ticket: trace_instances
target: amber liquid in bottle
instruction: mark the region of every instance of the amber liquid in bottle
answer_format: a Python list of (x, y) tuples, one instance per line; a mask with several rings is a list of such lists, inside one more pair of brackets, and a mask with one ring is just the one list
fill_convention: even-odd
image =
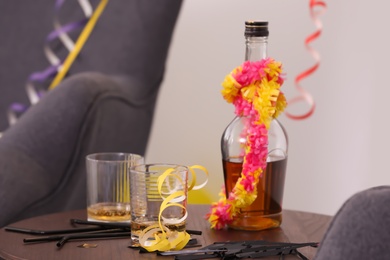
[[(234, 218), (233, 222), (229, 224), (229, 227), (236, 229), (247, 230), (261, 230), (279, 227), (282, 221), (282, 205), (287, 158), (283, 158), (281, 159), (268, 162), (266, 169), (258, 183), (257, 188), (258, 194), (256, 200), (249, 206), (240, 210), (240, 211)], [(241, 174), (242, 168), (242, 162), (227, 161), (223, 160), (223, 167), (226, 192), (227, 196), (232, 190)]]

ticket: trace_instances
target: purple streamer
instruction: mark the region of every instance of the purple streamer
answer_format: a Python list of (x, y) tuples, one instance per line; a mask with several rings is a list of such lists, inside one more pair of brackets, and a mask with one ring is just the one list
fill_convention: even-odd
[(59, 35), (63, 32), (65, 32), (66, 33), (82, 27), (87, 23), (88, 19), (86, 18), (80, 21), (67, 24), (61, 27), (60, 29), (52, 31), (46, 38), (46, 42), (49, 42), (53, 40), (58, 38)]
[(19, 112), (23, 112), (25, 111), (27, 107), (25, 105), (17, 103), (12, 103), (10, 109), (13, 111)]
[(43, 82), (50, 77), (56, 74), (58, 69), (59, 65), (55, 66), (51, 66), (40, 72), (35, 72), (31, 74), (28, 78), (29, 81), (36, 81), (41, 83)]
[[(88, 22), (89, 18), (84, 18), (81, 20), (76, 22), (72, 22), (62, 26), (58, 29), (51, 31), (47, 36), (45, 40), (46, 43), (49, 43), (54, 40), (59, 38), (60, 33), (67, 33), (83, 27)], [(43, 83), (48, 79), (54, 76), (58, 73), (58, 68), (63, 62), (62, 60), (61, 63), (57, 65), (52, 65), (41, 71), (34, 72), (29, 75), (27, 80), (30, 82), (36, 82)], [(9, 110), (9, 114), (14, 117), (18, 114), (24, 113), (30, 106), (22, 104), (17, 102), (10, 104)], [(57, 17), (60, 10), (65, 1), (66, 0), (56, 0), (54, 8), (55, 12), (55, 16)], [(34, 90), (39, 98), (40, 98), (45, 94), (45, 90), (36, 90), (33, 84), (32, 85)]]

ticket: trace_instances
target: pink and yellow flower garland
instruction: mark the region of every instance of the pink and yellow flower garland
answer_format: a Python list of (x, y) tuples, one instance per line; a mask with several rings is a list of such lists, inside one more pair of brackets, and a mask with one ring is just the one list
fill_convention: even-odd
[(266, 166), (266, 162), (268, 151), (268, 132), (272, 119), (276, 118), (284, 109), (287, 105), (285, 97), (280, 88), (284, 81), (282, 74), (282, 64), (270, 58), (255, 62), (247, 61), (227, 75), (224, 80), (222, 94), (225, 100), (229, 103), (233, 103), (235, 107), (235, 114), (239, 116), (245, 116), (250, 120), (246, 128), (246, 134), (245, 152), (241, 176), (227, 198), (223, 189), (220, 194), (221, 198), (218, 202), (212, 204), (210, 213), (207, 216), (212, 228), (221, 229), (231, 222), (240, 209), (251, 205), (257, 196), (257, 185)]

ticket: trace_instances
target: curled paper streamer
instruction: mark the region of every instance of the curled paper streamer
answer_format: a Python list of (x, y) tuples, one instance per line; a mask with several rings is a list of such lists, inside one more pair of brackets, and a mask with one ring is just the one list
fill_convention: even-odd
[(61, 81), (68, 71), (70, 67), (81, 50), (83, 46), (87, 40), (93, 29), (97, 21), (104, 10), (109, 0), (101, 0), (95, 11), (90, 18), (87, 23), (77, 40), (74, 47), (65, 60), (58, 73), (51, 84), (50, 83), (49, 90), (50, 90), (57, 86)]
[[(310, 8), (310, 14), (313, 21), (316, 26), (316, 31), (308, 36), (305, 40), (305, 45), (307, 49), (313, 57), (315, 61), (314, 65), (297, 75), (295, 79), (295, 85), (300, 95), (288, 101), (290, 108), (291, 105), (300, 101), (305, 101), (309, 104), (309, 109), (306, 113), (295, 115), (292, 114), (285, 110), (285, 115), (291, 119), (298, 120), (306, 119), (312, 115), (315, 109), (315, 103), (312, 95), (300, 86), (300, 82), (305, 78), (309, 76), (315, 72), (318, 68), (320, 64), (320, 57), (319, 53), (310, 46), (310, 43), (317, 39), (321, 35), (322, 29), (322, 24), (318, 17), (326, 10), (326, 3), (322, 1), (310, 0), (309, 6)], [(318, 7), (322, 9), (319, 11), (314, 10)]]
[[(190, 239), (190, 235), (185, 231), (172, 231), (164, 225), (173, 225), (182, 223), (187, 219), (188, 213), (185, 206), (179, 203), (187, 199), (185, 191), (179, 189), (176, 185), (172, 186), (172, 184), (168, 182), (167, 188), (169, 188), (169, 192), (165, 191), (163, 193), (162, 188), (168, 177), (171, 178), (175, 178), (182, 188), (185, 182), (180, 176), (175, 173), (175, 169), (171, 168), (165, 171), (157, 180), (157, 184), (159, 195), (163, 198), (163, 202), (161, 204), (158, 219), (158, 223), (150, 226), (143, 230), (139, 236), (139, 244), (145, 249), (150, 252), (157, 251), (180, 250), (184, 248)], [(207, 184), (207, 180), (201, 184), (196, 185), (196, 176), (195, 169), (202, 170), (208, 177), (208, 171), (204, 166), (196, 165), (187, 167), (192, 176), (192, 182), (187, 186), (188, 191), (195, 189), (199, 189), (203, 187)], [(179, 219), (172, 219), (164, 218), (162, 215), (165, 209), (170, 207), (180, 207), (185, 211), (184, 215)]]
[[(43, 90), (38, 91), (34, 83), (42, 83), (54, 76), (56, 76), (48, 89), (52, 89), (59, 84), (84, 45), (106, 5), (109, 0), (101, 0), (94, 13), (90, 2), (87, 0), (78, 0), (80, 6), (83, 12), (85, 17), (79, 21), (70, 23), (63, 25), (58, 20), (60, 10), (65, 0), (56, 0), (54, 11), (55, 11), (53, 25), (55, 30), (49, 33), (45, 40), (43, 49), (46, 57), (50, 64), (45, 70), (33, 73), (28, 77), (26, 85), (26, 90), (29, 101), (31, 105), (38, 103), (45, 91)], [(29, 105), (14, 103), (9, 108), (7, 114), (9, 125), (12, 125), (16, 123), (20, 115), (24, 113), (29, 107)], [(57, 38), (69, 52), (68, 56), (63, 64), (60, 59), (50, 47), (50, 43)], [(83, 27), (84, 28), (78, 38), (77, 42), (75, 44), (67, 33)]]
[[(204, 187), (205, 187), (208, 182), (208, 172), (206, 168), (200, 165), (195, 165), (188, 167), (191, 174), (191, 182), (188, 188), (188, 191), (194, 190), (198, 190)], [(202, 171), (206, 176), (206, 180), (202, 183), (198, 185), (196, 185), (197, 179), (197, 175), (195, 171), (196, 169)]]

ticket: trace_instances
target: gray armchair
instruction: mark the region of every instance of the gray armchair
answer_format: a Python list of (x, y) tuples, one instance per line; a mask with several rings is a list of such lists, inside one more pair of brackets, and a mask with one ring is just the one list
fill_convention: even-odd
[(345, 202), (334, 217), (321, 243), (314, 260), (329, 260), (362, 259), (366, 260), (371, 259), (376, 260), (381, 259), (385, 260), (390, 259), (389, 243), (390, 241), (390, 186), (377, 186), (359, 192), (355, 194)]
[[(46, 93), (38, 103), (28, 109), (14, 126), (7, 128), (6, 111), (12, 102), (28, 103), (24, 87), (29, 74), (49, 66), (43, 54), (43, 40), (52, 29), (53, 1), (0, 1), (0, 131), (5, 131), (0, 139), (0, 227), (17, 220), (42, 214), (67, 210), (85, 208), (85, 156), (90, 153), (115, 151), (136, 153), (144, 155), (153, 119), (154, 110), (159, 88), (163, 78), (165, 64), (173, 31), (181, 5), (181, 0), (154, 1), (150, 0), (113, 0), (109, 2), (94, 30), (77, 59), (72, 66), (67, 77), (53, 90)], [(66, 1), (60, 13), (60, 19), (70, 21), (80, 16), (80, 9), (77, 1)]]

